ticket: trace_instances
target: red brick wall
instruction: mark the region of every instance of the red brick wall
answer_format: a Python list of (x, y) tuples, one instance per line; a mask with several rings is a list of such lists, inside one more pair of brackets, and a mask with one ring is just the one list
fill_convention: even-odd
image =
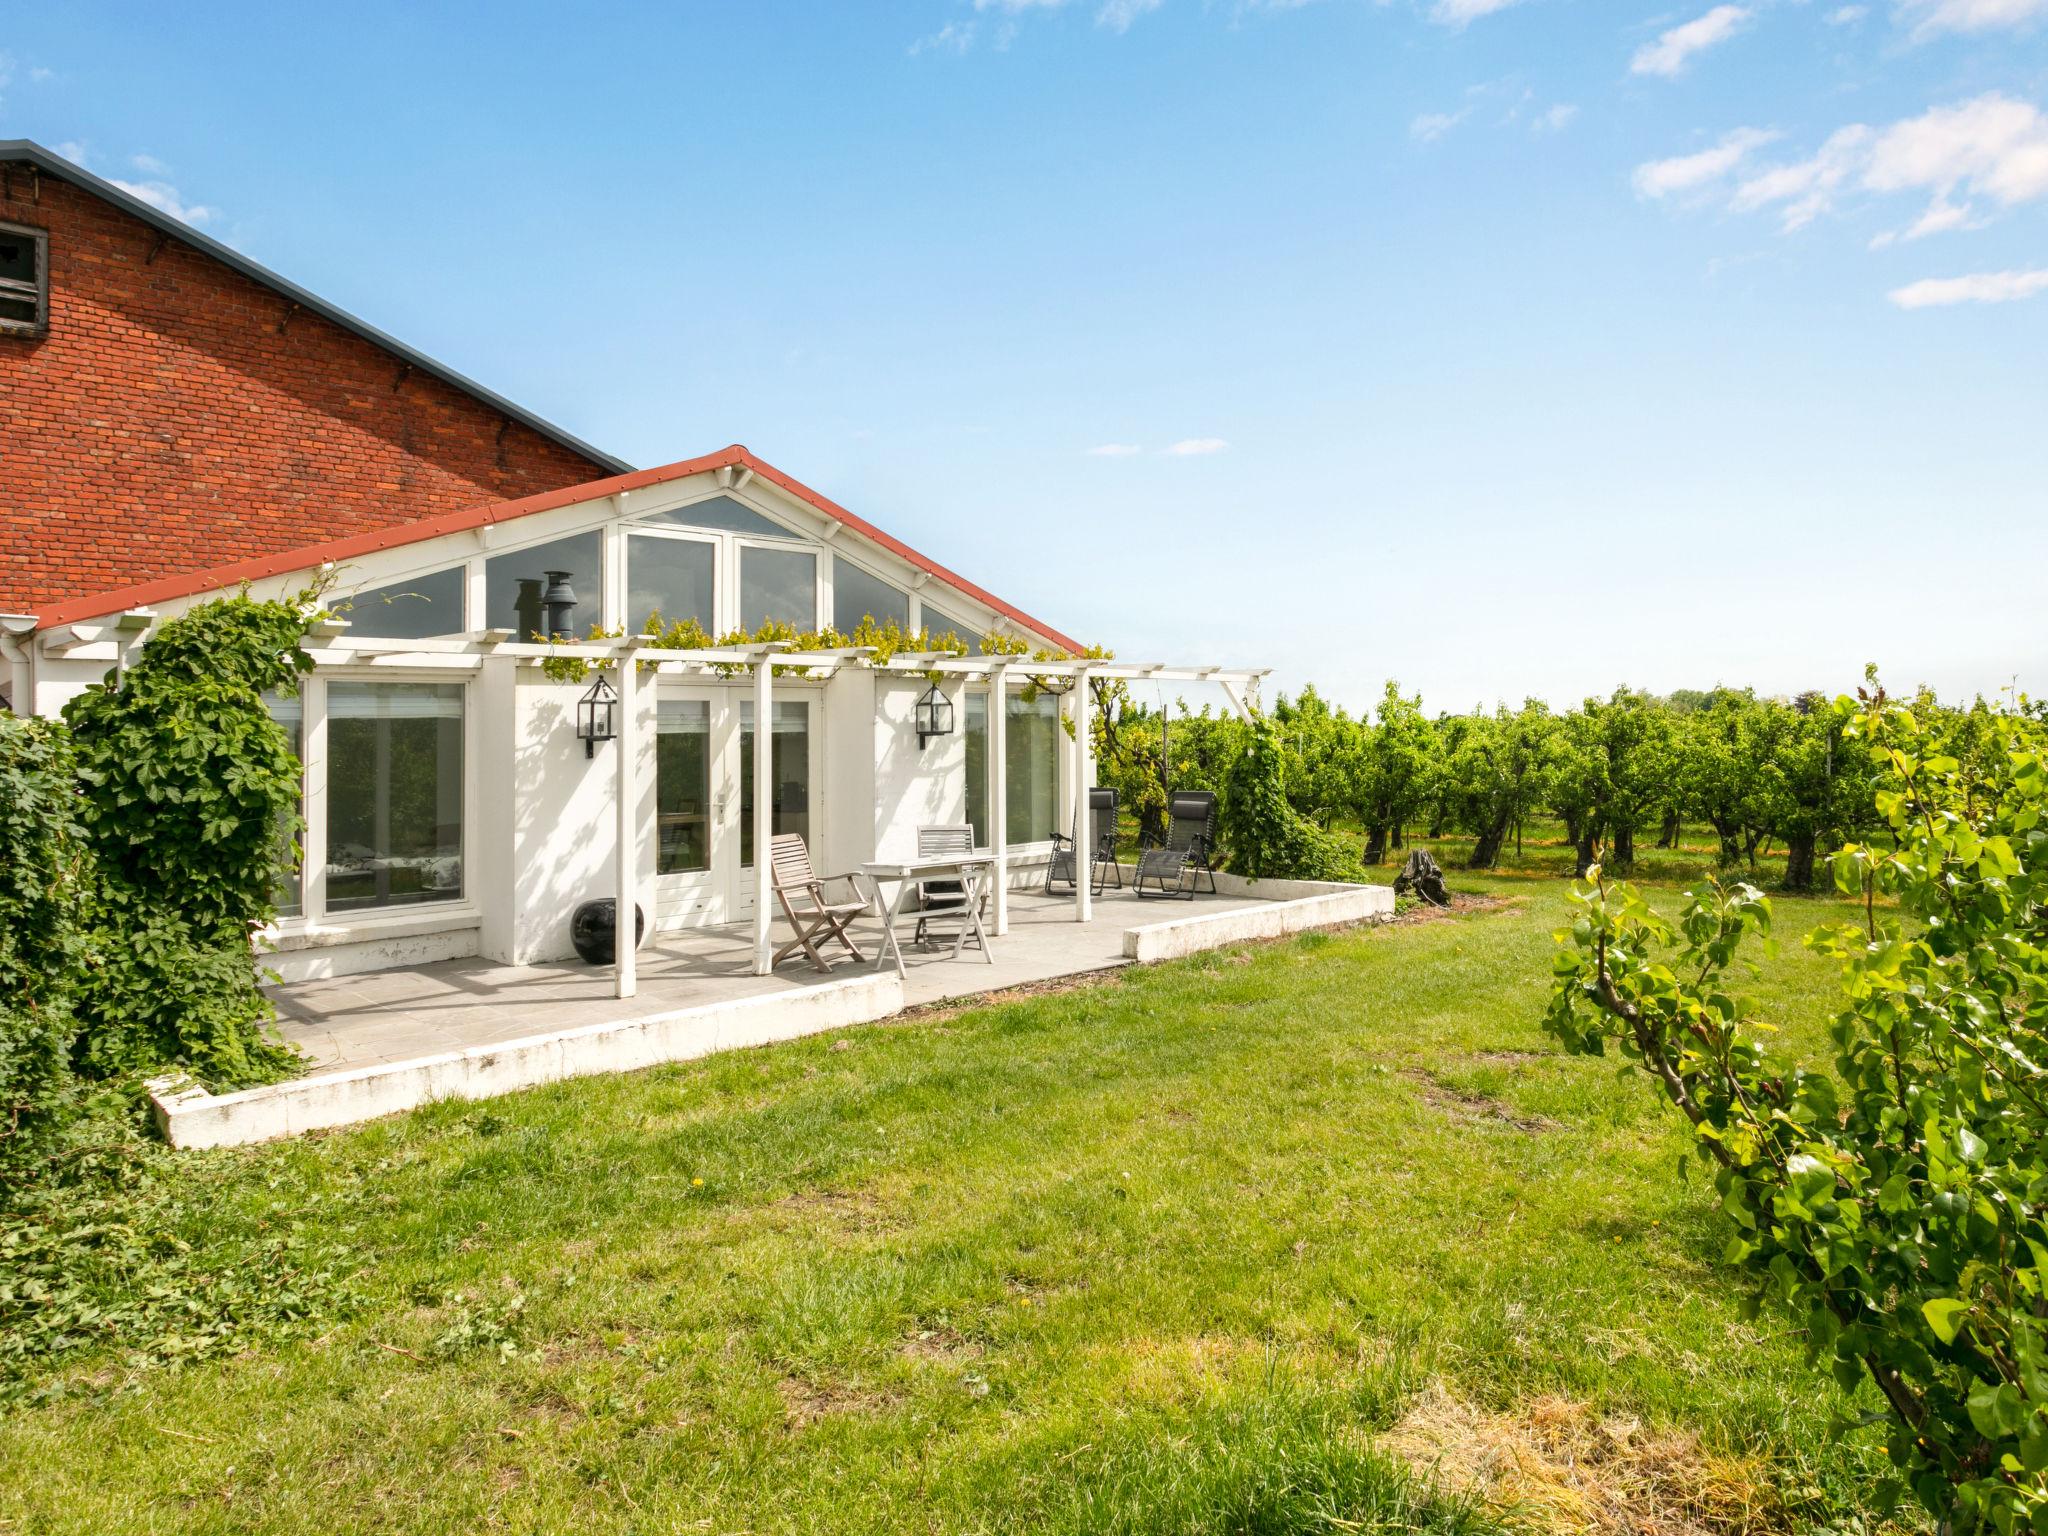
[(17, 165), (0, 168), (0, 220), (49, 231), (50, 326), (40, 339), (0, 335), (0, 611), (28, 611), (58, 601), (599, 478), (614, 471), (553, 442), (341, 328), (291, 306), (285, 297), (174, 239), (90, 194)]

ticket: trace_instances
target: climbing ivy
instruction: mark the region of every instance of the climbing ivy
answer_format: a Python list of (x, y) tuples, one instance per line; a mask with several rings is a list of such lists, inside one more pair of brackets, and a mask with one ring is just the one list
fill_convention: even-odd
[(83, 970), (85, 908), (93, 868), (90, 849), (78, 820), (79, 798), (68, 734), (55, 722), (0, 716), (0, 1168), (5, 1168), (36, 1141), (67, 1104), (74, 1001)]
[(265, 706), (264, 693), (292, 694), (312, 662), (301, 646), (313, 608), (305, 601), (258, 602), (241, 593), (202, 604), (167, 622), (144, 644), (137, 661), (73, 699), (64, 712), (75, 746), (82, 824), (96, 862), (89, 959), (79, 1000), (81, 1067), (97, 1076), (181, 1064), (217, 1087), (258, 1081), (288, 1071), (296, 1059), (265, 1031), (273, 1010), (259, 988), (249, 948), (256, 929), (273, 919), (275, 873), (289, 861), (298, 825), (300, 770), (288, 740)]

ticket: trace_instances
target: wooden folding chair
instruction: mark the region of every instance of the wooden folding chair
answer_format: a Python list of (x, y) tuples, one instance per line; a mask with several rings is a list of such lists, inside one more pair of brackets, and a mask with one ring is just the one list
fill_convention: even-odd
[[(818, 943), (830, 944), (836, 940), (859, 962), (866, 958), (846, 931), (853, 920), (872, 909), (854, 874), (820, 877), (815, 874), (804, 836), (795, 833), (773, 835), (770, 845), (772, 887), (795, 933), (795, 939), (775, 953), (772, 963), (777, 965), (801, 949), (820, 972), (829, 972), (832, 964), (819, 953)], [(825, 886), (844, 881), (857, 899), (835, 902), (827, 900)]]

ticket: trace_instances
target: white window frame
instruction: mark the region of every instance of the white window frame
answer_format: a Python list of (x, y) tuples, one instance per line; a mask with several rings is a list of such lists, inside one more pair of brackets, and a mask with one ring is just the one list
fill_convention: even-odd
[[(726, 615), (737, 611), (733, 601), (726, 594), (724, 536), (709, 530), (641, 526), (631, 520), (616, 524), (619, 531), (616, 569), (607, 561), (607, 578), (618, 594), (618, 613), (608, 616), (608, 625), (615, 628), (645, 621), (645, 616), (632, 616), (623, 610), (630, 594), (631, 572), (631, 547), (633, 539), (657, 539), (706, 545), (712, 549), (712, 613), (700, 620), (715, 638), (730, 628)], [(672, 621), (682, 616), (664, 615)]]
[(910, 633), (916, 633), (919, 602), (917, 591), (911, 584), (877, 569), (870, 563), (835, 547), (832, 551), (833, 576), (831, 592), (821, 592), (821, 613), (826, 622), (836, 621), (836, 568), (842, 561), (870, 578), (902, 593), (905, 600), (905, 626)]
[(756, 549), (785, 554), (800, 552), (812, 557), (814, 570), (814, 601), (810, 624), (797, 627), (819, 630), (825, 626), (825, 606), (829, 584), (825, 578), (826, 551), (816, 540), (804, 540), (800, 550), (792, 550), (789, 544), (782, 541), (726, 534), (730, 547), (728, 601), (732, 629), (745, 624), (742, 565), (746, 549)]
[[(316, 937), (374, 938), (395, 931), (436, 931), (474, 926), (482, 920), (476, 882), (477, 824), (481, 813), (478, 754), (481, 737), (475, 673), (448, 669), (337, 667), (304, 674), (299, 682), (303, 709), (301, 915), (279, 919), (271, 932), (285, 947), (295, 948)], [(330, 918), (327, 909), (327, 686), (332, 682), (456, 683), (462, 685), (463, 731), (462, 837), (463, 895), (452, 900), (383, 908), (351, 908)]]

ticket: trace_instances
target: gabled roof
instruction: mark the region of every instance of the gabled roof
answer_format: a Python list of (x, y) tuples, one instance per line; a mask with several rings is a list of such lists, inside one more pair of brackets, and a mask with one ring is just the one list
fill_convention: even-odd
[(630, 472), (630, 464), (600, 450), (449, 367), (420, 352), (85, 169), (28, 139), (0, 140), (0, 162), (29, 164), (42, 174), (74, 185), (293, 301), (296, 305), (387, 351), (417, 371), (439, 379), (555, 443), (617, 472)]
[(745, 468), (822, 514), (1062, 649), (1079, 654), (1083, 645), (938, 563), (759, 458), (741, 445), (731, 445), (714, 453), (655, 468), (631, 472), (514, 500), (502, 501), (194, 573), (183, 574), (60, 603), (36, 615), (41, 630), (321, 566), (562, 507), (655, 486), (697, 474), (729, 468)]

